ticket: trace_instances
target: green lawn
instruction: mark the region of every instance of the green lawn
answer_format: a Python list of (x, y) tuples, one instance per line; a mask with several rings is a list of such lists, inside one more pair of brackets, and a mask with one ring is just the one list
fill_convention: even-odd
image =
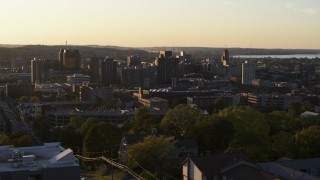
[[(84, 173), (82, 173), (82, 177), (88, 177), (89, 179), (90, 180), (110, 180), (112, 179), (111, 172), (107, 172), (106, 170), (97, 170), (95, 171), (88, 171)], [(113, 178), (115, 180), (122, 180), (125, 174), (123, 172), (119, 171), (114, 171)]]

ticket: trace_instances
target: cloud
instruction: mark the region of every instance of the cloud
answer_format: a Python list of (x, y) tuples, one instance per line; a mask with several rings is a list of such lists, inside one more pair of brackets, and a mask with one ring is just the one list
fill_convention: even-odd
[(313, 8), (297, 8), (294, 3), (287, 3), (286, 2), (285, 7), (294, 11), (295, 11), (311, 15), (317, 14), (319, 11), (319, 9)]
[(318, 13), (318, 9), (312, 8), (304, 8), (306, 9), (301, 9), (301, 12), (303, 12), (307, 14), (314, 15), (312, 14), (317, 14)]

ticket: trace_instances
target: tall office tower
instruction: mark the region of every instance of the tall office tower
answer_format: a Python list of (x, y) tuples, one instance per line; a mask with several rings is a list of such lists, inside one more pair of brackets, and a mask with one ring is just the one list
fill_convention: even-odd
[(227, 49), (226, 48), (223, 52), (222, 56), (221, 57), (221, 61), (223, 64), (223, 66), (229, 66), (230, 64), (229, 53)]
[(191, 54), (189, 54), (183, 51), (182, 52), (181, 50), (180, 55), (179, 57), (181, 62), (190, 62), (191, 60)]
[(63, 58), (64, 50), (62, 49), (60, 49), (58, 54), (59, 54), (58, 66), (59, 70), (63, 70)]
[(252, 62), (245, 61), (247, 62), (243, 63), (242, 64), (242, 84), (243, 84), (247, 85), (252, 84), (252, 80), (256, 79), (255, 78), (256, 65)]
[(79, 71), (80, 67), (80, 54), (78, 50), (74, 50), (64, 49), (65, 50), (60, 49), (59, 54), (59, 66), (60, 70), (75, 71)]
[(91, 56), (90, 67), (90, 75), (91, 79), (90, 82), (94, 83), (98, 83), (100, 82), (99, 69), (99, 65), (100, 61), (103, 61), (103, 58), (95, 55), (92, 58)]
[(141, 64), (141, 58), (139, 56), (131, 55), (132, 56), (128, 56), (127, 59), (127, 64), (128, 68), (130, 66), (137, 66)]
[(100, 84), (105, 85), (110, 85), (116, 83), (117, 79), (117, 62), (112, 59), (108, 58), (104, 59), (106, 60), (100, 61), (99, 67), (100, 83)]
[(42, 82), (44, 79), (45, 65), (45, 61), (44, 59), (40, 59), (34, 58), (35, 59), (31, 60), (31, 83), (33, 84)]
[(160, 84), (171, 84), (172, 78), (176, 78), (178, 77), (179, 69), (179, 58), (173, 57), (172, 55), (172, 51), (160, 51), (159, 56), (155, 61), (155, 65), (157, 66), (157, 82)]

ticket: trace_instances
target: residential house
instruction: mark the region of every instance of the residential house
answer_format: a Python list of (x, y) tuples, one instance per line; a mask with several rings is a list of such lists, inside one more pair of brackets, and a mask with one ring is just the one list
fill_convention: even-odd
[(243, 180), (256, 180), (268, 180), (285, 179), (265, 171), (261, 168), (249, 162), (249, 159), (242, 154), (238, 153), (236, 154), (219, 154), (204, 156), (193, 156), (189, 157), (182, 163), (183, 179), (186, 180), (238, 180), (236, 179)]
[(313, 180), (320, 179), (320, 158), (313, 158), (303, 159), (293, 160), (289, 158), (283, 158), (273, 162), (261, 163), (257, 164), (264, 169), (264, 170), (274, 174), (294, 180)]

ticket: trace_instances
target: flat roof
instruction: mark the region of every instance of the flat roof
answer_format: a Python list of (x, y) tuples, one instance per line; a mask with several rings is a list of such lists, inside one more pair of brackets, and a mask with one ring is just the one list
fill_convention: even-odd
[(53, 143), (46, 143), (42, 146), (22, 147), (12, 148), (8, 146), (0, 146), (0, 172), (7, 172), (29, 170), (39, 170), (47, 168), (56, 167), (68, 167), (79, 166), (78, 159), (74, 157), (72, 149), (65, 149), (61, 146), (59, 142)]

